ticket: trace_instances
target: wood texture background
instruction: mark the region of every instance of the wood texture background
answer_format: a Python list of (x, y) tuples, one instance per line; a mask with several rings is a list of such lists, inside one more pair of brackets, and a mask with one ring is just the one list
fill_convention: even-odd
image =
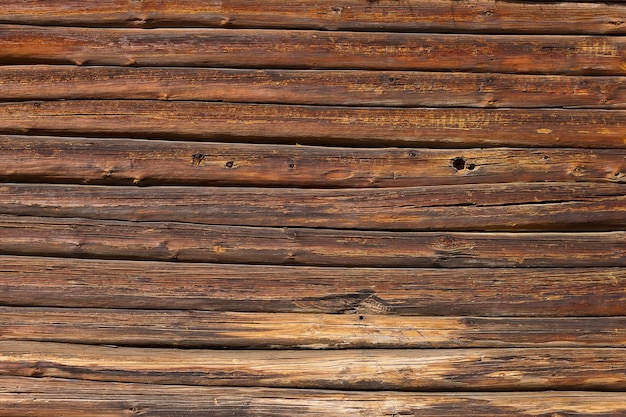
[(622, 416), (626, 409), (626, 3), (592, 1), (398, 0), (242, 1), (198, 2), (187, 0), (7, 0), (0, 14), (0, 416), (387, 416)]

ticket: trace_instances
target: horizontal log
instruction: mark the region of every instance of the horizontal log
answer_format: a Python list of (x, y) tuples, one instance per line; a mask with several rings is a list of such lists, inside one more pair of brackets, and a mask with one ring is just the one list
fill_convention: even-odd
[(626, 28), (623, 19), (626, 11), (623, 5), (588, 2), (577, 3), (525, 2), (500, 2), (493, 0), (481, 0), (463, 4), (452, 0), (429, 0), (404, 4), (388, 0), (364, 3), (356, 0), (344, 0), (340, 3), (324, 0), (315, 2), (275, 0), (260, 2), (225, 1), (203, 4), (187, 0), (146, 0), (139, 2), (112, 0), (106, 2), (52, 1), (25, 1), (13, 0), (6, 3), (6, 12), (0, 14), (0, 22), (25, 24), (83, 26), (120, 26), (143, 27), (192, 26), (241, 28), (251, 27), (344, 30), (425, 31), (537, 33), (596, 33), (625, 34)]
[(52, 377), (103, 381), (214, 386), (243, 386), (254, 387), (343, 389), (354, 390), (469, 391), (492, 390), (512, 391), (519, 390), (625, 390), (626, 382), (623, 367), (626, 354), (622, 348), (546, 348), (402, 350), (387, 350), (383, 349), (318, 351), (314, 350), (187, 350), (147, 348), (112, 347), (32, 342), (0, 341), (0, 375), (11, 376)]
[(424, 393), (337, 391), (291, 389), (210, 387), (138, 384), (39, 378), (0, 377), (0, 417), (27, 415), (37, 417), (47, 417), (61, 414), (67, 417), (125, 417), (133, 413), (148, 417), (171, 415), (185, 417), (208, 415), (219, 417), (231, 417), (245, 415), (324, 417), (330, 415), (379, 417), (397, 415), (411, 417), (456, 415), (460, 412), (469, 417), (482, 417), (486, 416), (507, 417), (513, 415), (524, 417), (543, 415), (566, 415), (571, 412), (580, 417), (601, 417), (626, 413), (626, 402), (623, 393), (593, 392), (518, 392), (496, 393)]
[(533, 75), (479, 73), (382, 71), (250, 70), (191, 68), (153, 68), (42, 66), (0, 66), (0, 100), (117, 99), (190, 100), (287, 104), (370, 106), (485, 107), (541, 108), (545, 107), (626, 108), (626, 83), (622, 77)]
[(277, 188), (117, 187), (96, 186), (0, 184), (0, 214), (27, 216), (156, 222), (163, 221), (218, 225), (333, 228), (340, 229), (416, 231), (456, 230), (493, 231), (602, 231), (623, 229), (626, 225), (626, 198), (622, 184), (564, 183), (509, 183), (503, 184), (468, 185), (374, 189), (330, 190)]
[(611, 347), (626, 346), (626, 317), (595, 318), (527, 318), (427, 317), (387, 316), (375, 314), (358, 315), (275, 313), (255, 313), (146, 310), (112, 310), (0, 307), (0, 340), (30, 341), (151, 347), (220, 348), (251, 348), (260, 349), (293, 348), (323, 349), (364, 348), (402, 348), (535, 347)]
[(560, 233), (391, 232), (320, 229), (197, 225), (171, 222), (132, 222), (11, 216), (1, 215), (0, 220), (0, 254), (116, 259), (125, 259), (246, 264), (305, 265), (317, 266), (410, 267), (617, 267), (626, 266), (626, 232)]
[(376, 149), (299, 146), (180, 142), (144, 140), (15, 136), (0, 136), (0, 180), (7, 182), (43, 182), (118, 185), (156, 185), (310, 187), (325, 188), (372, 187), (395, 187), (483, 183), (563, 181), (608, 181), (621, 183), (626, 181), (626, 150), (620, 149), (472, 149), (452, 149), (382, 148)]
[(121, 137), (243, 141), (371, 146), (482, 147), (504, 146), (521, 147), (557, 147), (626, 148), (624, 137), (626, 122), (626, 110), (524, 109), (412, 108), (379, 108), (245, 104), (127, 100), (78, 100), (68, 101), (7, 103), (0, 106), (0, 134), (51, 134), (75, 136), (117, 136)]
[(527, 316), (626, 316), (626, 272), (623, 268), (545, 269), (428, 269), (332, 268), (171, 263), (0, 256), (1, 305), (30, 306), (204, 310), (279, 313), (321, 313), (342, 314)]
[(133, 29), (109, 29), (0, 25), (0, 64), (67, 64), (84, 65), (234, 67), (245, 68), (285, 68), (452, 71), (589, 75), (626, 75), (624, 60), (626, 52), (626, 38), (614, 36), (486, 35), (415, 34), (380, 32), (333, 32), (294, 30), (212, 29), (155, 29), (144, 31)]

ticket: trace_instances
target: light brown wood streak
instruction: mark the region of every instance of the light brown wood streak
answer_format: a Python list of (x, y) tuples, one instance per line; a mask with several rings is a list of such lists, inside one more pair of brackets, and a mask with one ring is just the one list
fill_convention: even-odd
[(50, 66), (19, 66), (0, 66), (0, 100), (113, 99), (192, 100), (286, 104), (374, 106), (479, 107), (519, 107), (523, 108), (570, 107), (626, 108), (626, 83), (624, 77), (611, 77), (551, 76), (485, 73), (384, 71), (258, 70), (189, 68), (149, 68)]
[(132, 29), (63, 28), (16, 25), (0, 25), (0, 41), (3, 45), (0, 55), (0, 64), (57, 64), (133, 66), (187, 66), (210, 67), (343, 69), (450, 71), (591, 75), (626, 75), (624, 64), (626, 49), (626, 38), (615, 36), (483, 35), (449, 34), (413, 34), (382, 32), (334, 32), (285, 30), (219, 29), (154, 29), (147, 31)]
[(389, 316), (365, 313), (358, 315), (271, 313), (246, 313), (224, 312), (71, 309), (0, 307), (0, 340), (57, 342), (66, 343), (153, 347), (282, 349), (287, 348), (323, 349), (368, 348), (448, 348), (511, 347), (626, 347), (626, 317), (595, 318), (534, 318), (423, 317)]
[(626, 316), (626, 270), (622, 268), (532, 268), (410, 269), (305, 267), (175, 263), (47, 258), (2, 255), (0, 261), (1, 305), (34, 306), (199, 310), (300, 313), (427, 315), (540, 316)]
[[(432, 185), (549, 181), (599, 181), (623, 183), (626, 179), (626, 149), (538, 149), (500, 148), (490, 149), (356, 148), (210, 143), (178, 141), (45, 137), (0, 135), (0, 179), (11, 182), (64, 182), (84, 184), (123, 185), (215, 185), (330, 188), (427, 186)], [(466, 163), (462, 170), (456, 169), (453, 164), (459, 158)]]
[(503, 146), (528, 147), (571, 147), (626, 148), (624, 137), (626, 122), (626, 110), (504, 109), (363, 108), (358, 107), (303, 106), (124, 100), (77, 100), (72, 101), (7, 103), (0, 106), (0, 133), (13, 134), (42, 134), (108, 136), (151, 138), (276, 142), (293, 144), (297, 143), (369, 146), (486, 147)]
[(308, 227), (371, 230), (391, 230), (558, 231), (618, 230), (626, 226), (626, 200), (622, 184), (564, 183), (509, 183), (498, 184), (372, 189), (335, 190), (275, 188), (222, 188), (166, 187), (133, 188), (123, 187), (6, 184), (0, 186), (0, 214), (49, 217), (158, 222), (162, 221), (220, 225), (287, 227)]
[(343, 392), (318, 390), (182, 386), (176, 385), (153, 385), (40, 378), (0, 377), (0, 416), (9, 417), (63, 415), (67, 417), (124, 417), (135, 414), (150, 417), (169, 415), (232, 417), (268, 415), (290, 417), (295, 415), (307, 417), (326, 417), (330, 415), (343, 415), (373, 417), (400, 415), (409, 417), (457, 415), (460, 409), (468, 417), (482, 417), (486, 416), (507, 417), (513, 415), (525, 417), (574, 413), (580, 417), (601, 417), (626, 413), (626, 404), (623, 393), (591, 392), (587, 391), (561, 392), (453, 393), (360, 392), (356, 391)]
[(135, 222), (7, 216), (0, 217), (0, 253), (11, 254), (91, 258), (258, 264), (332, 266), (397, 267), (581, 267), (603, 266), (618, 267), (626, 266), (626, 232), (568, 233), (508, 233), (352, 231), (348, 230), (197, 225), (171, 222)]
[(626, 386), (623, 365), (626, 355), (622, 348), (519, 348), (415, 350), (411, 349), (393, 350), (378, 349), (322, 351), (310, 350), (240, 350), (236, 351), (156, 349), (60, 344), (44, 342), (0, 341), (0, 375), (67, 378), (103, 381), (217, 386), (282, 387), (335, 389), (472, 391), (496, 389), (503, 391), (555, 389), (566, 390), (623, 390)]
[(251, 27), (402, 31), (503, 32), (526, 33), (601, 33), (624, 34), (626, 30), (623, 18), (626, 13), (624, 6), (618, 3), (608, 4), (590, 1), (578, 3), (524, 2), (500, 2), (493, 0), (479, 0), (467, 3), (450, 0), (421, 0), (417, 2), (400, 2), (389, 0), (366, 2), (355, 0), (322, 0), (312, 3), (305, 0), (227, 1), (198, 3), (191, 0), (144, 0), (140, 2), (117, 0), (96, 3), (72, 0), (25, 1), (12, 0), (6, 2), (6, 13), (0, 14), (0, 21), (27, 24), (152, 27), (165, 26), (194, 26), (238, 28)]

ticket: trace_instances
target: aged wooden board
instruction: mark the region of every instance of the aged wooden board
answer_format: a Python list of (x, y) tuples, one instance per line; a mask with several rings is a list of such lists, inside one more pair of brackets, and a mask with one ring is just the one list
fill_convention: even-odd
[(492, 107), (544, 108), (555, 107), (626, 108), (626, 79), (622, 77), (534, 75), (485, 73), (392, 71), (284, 70), (247, 70), (243, 69), (86, 67), (56, 65), (24, 66), (0, 66), (0, 100), (108, 99), (195, 100), (211, 101), (292, 104), (371, 106)]
[(383, 349), (323, 350), (213, 350), (112, 347), (68, 344), (62, 343), (0, 341), (0, 375), (67, 378), (104, 381), (217, 386), (279, 387), (333, 389), (466, 391), (497, 390), (505, 391), (558, 389), (563, 390), (626, 390), (626, 376), (623, 371), (626, 352), (618, 348), (503, 348), (481, 349), (417, 349), (387, 350)]
[(460, 409), (468, 417), (490, 416), (507, 417), (514, 415), (523, 417), (574, 414), (579, 417), (603, 417), (626, 413), (626, 403), (623, 393), (591, 392), (579, 391), (571, 392), (443, 393), (374, 392), (251, 388), (208, 387), (170, 385), (151, 385), (139, 384), (40, 378), (0, 377), (0, 416), (9, 417), (63, 415), (67, 417), (125, 417), (129, 415), (140, 415), (150, 417), (169, 415), (196, 417), (206, 415), (221, 417), (259, 416), (264, 415), (291, 417), (295, 415), (307, 417), (326, 417), (330, 415), (346, 415), (363, 417), (404, 416), (456, 416)]
[(360, 187), (396, 187), (457, 184), (552, 181), (624, 182), (626, 178), (626, 150), (620, 149), (496, 148), (492, 149), (352, 148), (249, 144), (204, 143), (179, 141), (41, 137), (0, 135), (0, 180), (12, 182), (39, 182), (117, 185), (184, 185), (205, 186), (210, 185), (337, 188)]
[(75, 136), (111, 136), (144, 138), (189, 139), (238, 142), (252, 141), (282, 143), (376, 146), (479, 147), (509, 146), (514, 147), (570, 147), (625, 148), (626, 110), (534, 109), (400, 108), (240, 104), (203, 102), (183, 102), (128, 100), (76, 100), (68, 101), (6, 103), (0, 106), (0, 134), (51, 134)]
[(469, 2), (460, 2), (452, 0), (427, 0), (400, 2), (390, 0), (374, 1), (343, 0), (339, 2), (323, 0), (312, 3), (304, 0), (236, 1), (204, 2), (200, 3), (189, 0), (145, 0), (137, 2), (119, 0), (99, 1), (28, 0), (10, 0), (5, 3), (5, 12), (0, 14), (0, 22), (25, 24), (58, 25), (155, 27), (164, 26), (194, 26), (240, 28), (250, 27), (342, 30), (464, 32), (555, 33), (599, 33), (626, 34), (624, 19), (626, 8), (618, 3), (608, 4), (590, 1), (578, 3), (524, 2), (499, 2), (495, 0), (480, 0)]
[(507, 317), (489, 318), (467, 317), (416, 317), (369, 314), (354, 315), (285, 313), (252, 313), (148, 310), (103, 310), (64, 308), (60, 309), (44, 308), (0, 307), (0, 340), (31, 341), (152, 347), (282, 349), (287, 348), (327, 349), (364, 348), (448, 348), (511, 347), (626, 347), (626, 317), (553, 318), (521, 318)]
[(419, 315), (539, 316), (547, 317), (572, 316), (626, 316), (626, 271), (622, 268), (574, 268), (516, 269), (512, 268), (432, 269), (333, 268), (174, 263), (1, 256), (0, 283), (0, 303), (4, 305), (74, 307), (202, 310), (283, 313), (305, 313)]
[(146, 31), (131, 29), (68, 28), (16, 25), (0, 25), (0, 64), (62, 64), (89, 65), (228, 67), (237, 68), (289, 68), (451, 71), (589, 75), (625, 75), (626, 38), (618, 36), (483, 35), (453, 34), (416, 34), (381, 32), (341, 32), (294, 30), (212, 29), (154, 29)]
[(626, 198), (622, 184), (564, 183), (509, 183), (497, 184), (374, 189), (332, 190), (277, 188), (153, 187), (143, 188), (92, 186), (0, 184), (0, 214), (25, 216), (62, 217), (156, 222), (160, 221), (220, 225), (327, 228), (373, 230), (465, 230), (498, 231), (512, 230), (531, 231), (615, 230), (626, 226)]
[(364, 267), (553, 267), (626, 267), (626, 232), (566, 233), (546, 232), (538, 233), (428, 232), (394, 232), (296, 228), (283, 228), (201, 225), (173, 222), (132, 222), (74, 219), (60, 219), (1, 215), (0, 220), (0, 253), (4, 254), (92, 258), (224, 263)]
[(591, 1), (322, 0), (193, 2), (189, 0), (7, 1), (0, 13), (0, 318), (0, 416), (270, 416), (536, 416), (606, 416), (626, 414), (626, 193), (626, 18), (626, 3)]

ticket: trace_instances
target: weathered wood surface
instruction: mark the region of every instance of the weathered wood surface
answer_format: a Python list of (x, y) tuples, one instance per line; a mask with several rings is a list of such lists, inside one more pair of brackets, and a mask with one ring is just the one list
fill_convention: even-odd
[(616, 230), (626, 225), (626, 198), (622, 184), (560, 183), (519, 183), (378, 189), (331, 190), (282, 188), (166, 187), (131, 188), (125, 187), (0, 184), (0, 215), (34, 216), (158, 222), (178, 222), (215, 225), (330, 228), (364, 230), (462, 230), (501, 231), (510, 230), (531, 231)]
[(0, 25), (0, 64), (56, 64), (134, 66), (178, 66), (256, 68), (286, 68), (451, 71), (589, 75), (625, 75), (626, 38), (618, 36), (483, 35), (455, 34), (416, 34), (381, 32), (311, 31), (302, 30), (206, 29), (153, 29), (144, 31), (133, 29), (107, 29), (29, 26), (19, 25)]
[(237, 1), (195, 3), (188, 0), (8, 1), (0, 12), (0, 379), (0, 416), (100, 415), (261, 416), (273, 415), (438, 416), (606, 416), (626, 414), (626, 205), (626, 82), (626, 3), (617, 2), (454, 0)]
[(216, 386), (246, 386), (365, 390), (437, 390), (441, 391), (520, 390), (626, 390), (626, 376), (623, 371), (626, 352), (618, 348), (503, 348), (481, 349), (413, 349), (391, 350), (379, 349), (325, 350), (211, 350), (114, 347), (33, 342), (0, 341), (0, 375), (81, 379), (103, 381)]
[(626, 347), (626, 317), (590, 318), (523, 318), (501, 317), (494, 318), (462, 317), (415, 317), (372, 314), (351, 315), (341, 314), (256, 313), (144, 310), (113, 310), (0, 307), (0, 340), (51, 342), (145, 347), (282, 349), (287, 348), (320, 349), (373, 348), (425, 348), (534, 347)]
[(203, 310), (278, 313), (380, 314), (401, 315), (536, 316), (547, 317), (572, 316), (626, 316), (626, 271), (622, 268), (532, 268), (410, 269), (305, 267), (175, 263), (47, 258), (5, 255), (1, 257), (0, 282), (0, 303), (4, 305), (131, 309), (164, 309)]
[(555, 107), (626, 108), (626, 78), (601, 76), (555, 76), (485, 73), (393, 71), (281, 70), (210, 69), (206, 68), (171, 68), (81, 67), (62, 65), (22, 66), (0, 66), (0, 99), (8, 101), (27, 100), (90, 99), (141, 99), (182, 101), (187, 100), (288, 104), (368, 106), (483, 107), (546, 108)]
[(68, 101), (6, 103), (0, 106), (0, 134), (47, 134), (77, 136), (111, 136), (145, 138), (186, 139), (240, 142), (250, 141), (368, 146), (373, 145), (391, 146), (462, 147), (476, 146), (625, 148), (626, 110), (534, 109), (398, 108), (240, 104), (184, 101), (179, 102), (131, 100), (74, 100)]
[(16, 377), (0, 377), (0, 416), (9, 417), (63, 415), (69, 417), (125, 417), (129, 415), (140, 415), (150, 417), (169, 415), (232, 417), (268, 415), (290, 417), (295, 415), (309, 417), (326, 417), (330, 415), (346, 415), (364, 417), (401, 416), (446, 416), (457, 415), (460, 409), (467, 417), (482, 417), (487, 416), (508, 417), (512, 415), (523, 417), (572, 414), (581, 417), (603, 417), (623, 414), (626, 410), (626, 402), (623, 393), (615, 393), (591, 391), (481, 393), (440, 393), (372, 392), (254, 388), (209, 387), (168, 385), (156, 385), (147, 390), (145, 384), (99, 382), (58, 379), (39, 379)]
[(342, 30), (463, 32), (496, 33), (559, 33), (626, 34), (626, 8), (621, 4), (589, 1), (577, 3), (524, 2), (499, 2), (495, 0), (482, 0), (470, 2), (459, 2), (452, 0), (423, 0), (406, 3), (388, 0), (363, 2), (356, 0), (344, 0), (340, 2), (325, 0), (315, 2), (275, 0), (265, 1), (227, 1), (199, 3), (188, 0), (145, 0), (138, 2), (115, 0), (87, 4), (83, 1), (41, 0), (5, 1), (5, 10), (0, 15), (0, 22), (9, 23), (74, 26), (123, 26), (138, 27), (189, 26), (243, 28), (249, 27)]
[(626, 149), (511, 148), (436, 149), (424, 148), (350, 148), (252, 144), (234, 143), (230, 144), (180, 141), (45, 137), (0, 135), (0, 180), (11, 182), (34, 182), (118, 185), (193, 185), (339, 188), (362, 187), (401, 187), (485, 183), (528, 182), (562, 182), (580, 181), (624, 183), (626, 176)]
[(201, 225), (173, 222), (132, 222), (74, 219), (62, 219), (1, 215), (0, 220), (0, 253), (42, 256), (224, 263), (364, 267), (593, 267), (626, 267), (626, 232), (550, 233), (421, 232), (391, 232), (298, 228), (283, 228)]

